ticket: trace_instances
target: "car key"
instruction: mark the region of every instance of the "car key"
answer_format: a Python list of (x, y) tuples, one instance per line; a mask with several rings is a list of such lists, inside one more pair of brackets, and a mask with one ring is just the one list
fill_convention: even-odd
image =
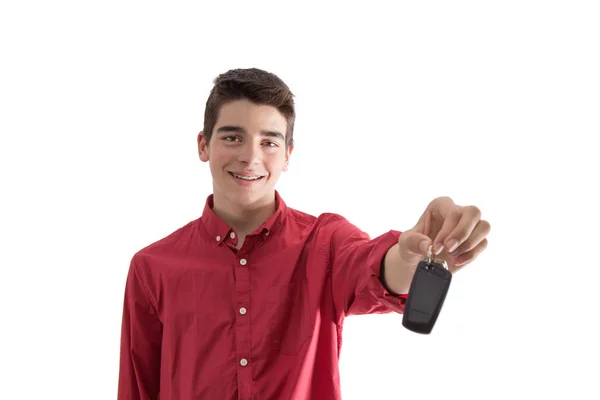
[(427, 257), (419, 263), (412, 280), (405, 306), (402, 323), (404, 327), (416, 333), (427, 334), (431, 332), (443, 305), (447, 293), (451, 282), (452, 275), (448, 268), (445, 260), (432, 259), (432, 250), (433, 246), (429, 246)]

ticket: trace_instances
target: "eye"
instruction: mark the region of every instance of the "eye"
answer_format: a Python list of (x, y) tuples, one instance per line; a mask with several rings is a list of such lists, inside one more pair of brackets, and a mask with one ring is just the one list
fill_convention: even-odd
[[(222, 138), (224, 141), (233, 142), (237, 139), (238, 139), (238, 137), (229, 135), (231, 136), (225, 136)], [(278, 143), (273, 141), (267, 141), (262, 143), (267, 143), (269, 148), (270, 147), (272, 148), (274, 147), (278, 147)]]

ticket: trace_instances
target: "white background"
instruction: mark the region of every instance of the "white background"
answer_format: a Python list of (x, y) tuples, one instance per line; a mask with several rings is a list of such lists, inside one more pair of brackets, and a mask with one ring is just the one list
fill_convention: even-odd
[(328, 211), (340, 213), (374, 237), (390, 229), (410, 230), (433, 197), (448, 195), (461, 205), (477, 205), (492, 226), (488, 250), (456, 276), (432, 335), (417, 335), (402, 328), (400, 315), (357, 316), (346, 319), (341, 365), (343, 399), (461, 399), (600, 398), (596, 380), (600, 364), (598, 316), (598, 196), (600, 112), (600, 14), (595, 1), (503, 1), (299, 3), (233, 2), (3, 2), (0, 8), (0, 90), (1, 258), (0, 399), (116, 399), (123, 289), (132, 253), (201, 215), (206, 197), (212, 190), (209, 166), (198, 160), (195, 140), (202, 123), (205, 102), (215, 77), (230, 68), (257, 67), (276, 73), (290, 85), (297, 101), (296, 150), (278, 188), (289, 206), (316, 215)]

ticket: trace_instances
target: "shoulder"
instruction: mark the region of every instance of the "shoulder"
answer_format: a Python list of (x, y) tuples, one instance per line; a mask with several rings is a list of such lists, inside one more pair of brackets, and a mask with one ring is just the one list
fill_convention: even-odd
[(346, 218), (339, 214), (331, 212), (324, 212), (318, 215), (311, 214), (291, 208), (288, 208), (288, 218), (292, 221), (289, 221), (299, 226), (306, 227), (323, 229), (323, 228), (327, 229), (336, 228), (349, 222)]
[(169, 258), (186, 252), (194, 239), (198, 234), (198, 228), (199, 218), (191, 221), (160, 238), (152, 242), (135, 252), (132, 258), (132, 263), (139, 265), (147, 265), (150, 261)]
[(335, 236), (341, 236), (345, 237), (351, 235), (358, 234), (362, 235), (363, 233), (345, 217), (337, 213), (331, 212), (325, 212), (315, 215), (292, 209), (291, 208), (288, 217), (288, 226), (297, 234), (302, 237), (313, 237), (317, 242), (326, 244), (332, 241)]

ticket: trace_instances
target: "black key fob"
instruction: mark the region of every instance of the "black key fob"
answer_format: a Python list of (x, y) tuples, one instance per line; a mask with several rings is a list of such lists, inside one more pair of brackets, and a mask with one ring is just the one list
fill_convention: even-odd
[(443, 305), (447, 293), (451, 282), (452, 274), (447, 268), (446, 262), (442, 260), (431, 259), (430, 251), (427, 258), (420, 262), (413, 277), (407, 298), (402, 323), (404, 327), (416, 333), (427, 334), (431, 332)]

